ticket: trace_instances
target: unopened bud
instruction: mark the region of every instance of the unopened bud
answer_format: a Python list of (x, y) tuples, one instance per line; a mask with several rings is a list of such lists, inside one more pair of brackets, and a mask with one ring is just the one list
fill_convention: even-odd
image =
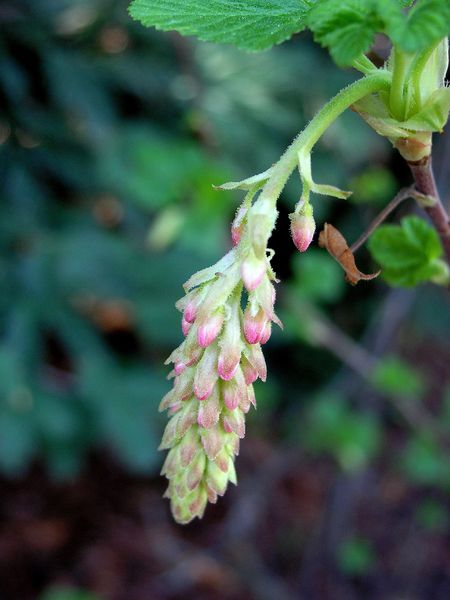
[(178, 307), (183, 310), (183, 316), (186, 321), (192, 324), (196, 318), (199, 306), (200, 306), (207, 292), (207, 290), (203, 287), (199, 287), (192, 291), (186, 296), (180, 300), (177, 304)]
[(255, 381), (258, 377), (258, 373), (256, 369), (245, 359), (243, 359), (242, 362), (241, 366), (244, 376), (245, 382), (248, 386), (249, 385)]
[(201, 403), (198, 410), (197, 423), (202, 427), (208, 429), (214, 426), (218, 423), (219, 418), (221, 409), (220, 405), (219, 394), (218, 388), (216, 387), (213, 392), (205, 401)]
[(229, 351), (225, 348), (223, 348), (219, 356), (218, 363), (218, 373), (222, 380), (227, 381), (231, 380), (233, 378), (240, 361), (241, 352), (240, 348)]
[(234, 379), (230, 381), (227, 381), (222, 384), (222, 388), (223, 400), (225, 405), (229, 410), (233, 410), (238, 407), (241, 399), (242, 394), (241, 390)]
[(266, 321), (261, 337), (259, 341), (260, 344), (263, 345), (268, 341), (271, 335), (271, 332), (272, 326), (270, 321)]
[(175, 375), (179, 375), (183, 372), (186, 367), (186, 365), (185, 363), (180, 361), (181, 362), (176, 362), (174, 365), (174, 369)]
[(194, 394), (200, 401), (204, 400), (210, 396), (218, 379), (217, 369), (216, 368), (218, 353), (218, 349), (216, 344), (215, 344), (208, 347), (205, 351), (195, 370), (193, 385)]
[(192, 322), (187, 321), (183, 315), (182, 320), (182, 331), (184, 336), (188, 336), (187, 335), (192, 326)]
[(198, 343), (201, 347), (205, 348), (211, 344), (216, 338), (219, 334), (222, 328), (224, 320), (224, 315), (223, 310), (219, 310), (208, 318), (202, 323), (199, 325), (197, 333), (197, 339)]
[(265, 259), (258, 259), (252, 251), (242, 263), (241, 272), (242, 278), (247, 291), (251, 292), (259, 286), (267, 270), (267, 263)]
[(243, 412), (238, 408), (232, 411), (226, 411), (222, 418), (223, 428), (228, 433), (234, 432), (241, 439), (245, 437), (245, 418)]
[(253, 313), (251, 304), (248, 304), (244, 313), (244, 334), (246, 339), (249, 344), (254, 344), (260, 342), (262, 336), (267, 322), (266, 316), (264, 310), (260, 307), (256, 314), (251, 314)]
[(300, 252), (306, 251), (312, 241), (315, 231), (315, 221), (312, 212), (312, 208), (309, 204), (304, 206), (299, 213), (293, 213), (290, 215), (291, 223), (291, 234), (295, 245)]
[(228, 381), (234, 377), (240, 361), (242, 348), (240, 318), (241, 311), (238, 297), (233, 296), (229, 301), (227, 305), (226, 310), (228, 317), (225, 322), (223, 331), (219, 342), (220, 350), (217, 368), (221, 379)]
[(247, 385), (250, 385), (258, 376), (263, 381), (265, 381), (267, 376), (267, 369), (263, 353), (259, 344), (247, 345), (245, 349), (245, 357), (250, 365), (256, 371), (257, 375), (253, 381), (251, 380), (253, 375), (248, 374), (252, 372), (248, 368), (246, 360), (242, 359), (242, 367)]
[(248, 202), (243, 202), (239, 207), (236, 212), (236, 214), (231, 227), (231, 236), (233, 245), (237, 245), (241, 238), (245, 225), (245, 218), (247, 214), (248, 210)]

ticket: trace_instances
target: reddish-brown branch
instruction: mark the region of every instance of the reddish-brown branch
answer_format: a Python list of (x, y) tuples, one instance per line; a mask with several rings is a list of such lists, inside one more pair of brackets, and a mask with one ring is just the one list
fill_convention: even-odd
[(420, 161), (408, 163), (414, 178), (416, 190), (422, 194), (432, 197), (437, 201), (433, 205), (424, 207), (435, 227), (439, 235), (443, 245), (447, 260), (450, 266), (450, 218), (440, 198), (433, 173), (431, 156)]
[(350, 252), (353, 253), (357, 251), (366, 241), (374, 231), (397, 207), (400, 203), (409, 198), (414, 197), (414, 190), (413, 186), (408, 188), (405, 188), (399, 191), (396, 195), (374, 219), (363, 234), (350, 246)]

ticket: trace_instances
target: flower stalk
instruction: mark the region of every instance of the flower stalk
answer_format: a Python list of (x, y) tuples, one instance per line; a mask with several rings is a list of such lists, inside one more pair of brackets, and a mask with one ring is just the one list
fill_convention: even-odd
[[(450, 228), (448, 217), (439, 199), (432, 175), (430, 159), (432, 132), (441, 130), (450, 110), (449, 90), (443, 86), (447, 45), (444, 40), (429, 51), (417, 56), (405, 55), (395, 50), (386, 68), (378, 69), (365, 57), (360, 57), (353, 65), (367, 75), (342, 90), (318, 112), (307, 126), (294, 140), (276, 164), (266, 171), (239, 182), (226, 183), (218, 188), (224, 190), (243, 189), (246, 195), (236, 214), (231, 227), (232, 250), (214, 265), (195, 273), (185, 284), (185, 296), (175, 305), (182, 313), (182, 331), (185, 339), (165, 363), (173, 363), (173, 387), (162, 400), (160, 409), (168, 411), (169, 419), (160, 448), (169, 451), (161, 472), (170, 480), (165, 496), (170, 499), (172, 512), (177, 522), (186, 523), (203, 515), (206, 505), (224, 494), (229, 482), (237, 483), (234, 460), (245, 432), (245, 415), (256, 403), (253, 384), (258, 378), (265, 382), (266, 366), (261, 347), (270, 338), (272, 323), (281, 324), (274, 311), (276, 278), (270, 264), (273, 253), (267, 246), (277, 218), (277, 200), (289, 177), (298, 165), (303, 188), (300, 199), (290, 217), (292, 238), (299, 251), (304, 252), (313, 240), (315, 225), (310, 198), (311, 192), (346, 199), (350, 193), (329, 185), (318, 184), (312, 179), (311, 152), (314, 145), (333, 122), (348, 108), (353, 108), (379, 133), (389, 139), (408, 161), (422, 198), (434, 200), (425, 207), (441, 236), (448, 258), (450, 258)], [(349, 281), (355, 283), (361, 279), (370, 279), (378, 274), (366, 275), (358, 271), (344, 238), (330, 224), (321, 235), (321, 242), (344, 267)], [(408, 190), (392, 202), (396, 204), (412, 193)], [(382, 212), (383, 218), (392, 210), (394, 204)], [(363, 236), (352, 248), (358, 247), (368, 236)], [(423, 92), (424, 80), (429, 87)]]
[[(161, 472), (170, 480), (165, 496), (170, 499), (173, 516), (178, 523), (187, 523), (203, 514), (207, 503), (216, 501), (225, 491), (229, 482), (237, 483), (234, 460), (239, 450), (239, 440), (245, 436), (245, 415), (256, 402), (252, 383), (259, 378), (264, 381), (266, 377), (266, 366), (260, 345), (270, 338), (271, 322), (280, 323), (274, 312), (275, 293), (274, 284), (276, 280), (270, 265), (267, 244), (277, 216), (276, 208), (258, 200), (253, 205), (247, 204), (245, 211), (238, 210), (240, 234), (231, 253), (212, 267), (196, 274), (186, 284), (186, 294), (176, 305), (182, 312), (182, 327), (185, 339), (169, 358), (167, 363), (173, 363), (174, 386), (162, 400), (160, 410), (167, 410), (170, 416), (160, 448), (169, 450)], [(246, 299), (246, 309), (241, 309), (244, 295)]]

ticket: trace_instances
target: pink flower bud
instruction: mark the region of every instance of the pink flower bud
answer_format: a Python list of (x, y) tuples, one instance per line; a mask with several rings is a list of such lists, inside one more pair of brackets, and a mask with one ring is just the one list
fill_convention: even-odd
[(170, 391), (165, 394), (160, 403), (158, 410), (161, 412), (165, 410), (171, 408), (169, 407), (178, 401), (178, 399), (176, 395), (173, 387)]
[(174, 364), (174, 369), (175, 375), (179, 375), (183, 372), (186, 367), (186, 364), (183, 362), (179, 361)]
[(315, 221), (310, 207), (305, 207), (301, 213), (294, 213), (290, 215), (291, 223), (291, 234), (295, 245), (300, 252), (306, 251), (312, 241), (315, 231)]
[(230, 466), (230, 461), (232, 461), (232, 459), (228, 454), (224, 448), (216, 457), (214, 461), (215, 463), (223, 473), (228, 473)]
[(217, 361), (218, 349), (216, 344), (215, 344), (208, 347), (205, 351), (195, 370), (193, 385), (194, 394), (201, 402), (211, 395), (218, 379), (217, 368)]
[(240, 241), (244, 227), (243, 223), (238, 227), (233, 227), (232, 225), (231, 232), (231, 236), (232, 242), (234, 246), (238, 244)]
[(168, 414), (171, 415), (175, 414), (181, 407), (182, 405), (182, 401), (180, 400), (178, 400), (168, 407)]
[(198, 311), (198, 309), (202, 302), (206, 294), (206, 290), (201, 288), (197, 288), (191, 292), (184, 298), (179, 301), (180, 308), (187, 300), (187, 302), (184, 308), (183, 315), (184, 318), (187, 322), (192, 323), (195, 321)]
[(222, 349), (218, 361), (218, 373), (221, 379), (225, 381), (229, 381), (233, 378), (238, 367), (240, 361), (241, 351), (227, 353), (226, 350)]
[(176, 447), (170, 450), (163, 464), (160, 474), (165, 475), (170, 478), (176, 475), (178, 468), (178, 461), (179, 463), (178, 454), (178, 445)]
[[(251, 366), (256, 370), (257, 376), (263, 381), (265, 381), (267, 376), (267, 369), (263, 353), (260, 344), (255, 344), (253, 345), (248, 345), (244, 351), (245, 353), (245, 357), (248, 361)], [(245, 363), (244, 359), (242, 362), (243, 366), (244, 376), (245, 378), (245, 371), (244, 369)], [(253, 381), (246, 381), (247, 385), (253, 383)]]
[(217, 424), (218, 422), (221, 410), (219, 398), (219, 392), (217, 388), (214, 391), (205, 401), (201, 403), (198, 412), (197, 421), (198, 425), (207, 429), (211, 428)]
[(185, 435), (193, 424), (196, 422), (197, 412), (197, 405), (196, 401), (193, 400), (189, 401), (185, 401), (181, 410), (178, 417), (178, 422), (177, 431), (179, 438)]
[(187, 335), (192, 326), (192, 323), (186, 320), (184, 316), (182, 318), (182, 331), (184, 336), (188, 336)]
[(193, 501), (189, 504), (189, 508), (190, 514), (199, 517), (197, 518), (202, 518), (206, 507), (207, 501), (207, 495), (205, 491), (200, 487), (196, 489), (196, 494)]
[(199, 345), (204, 348), (208, 347), (216, 338), (219, 334), (222, 328), (224, 320), (224, 314), (222, 309), (211, 316), (205, 321), (199, 325), (197, 333), (197, 340)]
[(208, 464), (208, 468), (206, 472), (206, 482), (208, 486), (212, 489), (220, 496), (221, 496), (225, 493), (229, 479), (228, 474), (223, 473), (215, 463), (212, 461)]
[(259, 343), (263, 345), (268, 341), (271, 335), (271, 330), (272, 326), (270, 321), (266, 321)]
[(260, 307), (256, 315), (252, 315), (252, 308), (250, 304), (248, 304), (244, 313), (244, 333), (245, 337), (249, 344), (254, 344), (259, 342), (264, 331), (267, 321), (266, 316), (264, 310)]
[(238, 408), (232, 411), (227, 411), (224, 415), (222, 420), (224, 429), (228, 434), (232, 432), (238, 435), (241, 439), (245, 437), (245, 419), (244, 415), (241, 410)]
[(227, 381), (222, 384), (222, 389), (224, 404), (229, 410), (233, 410), (238, 407), (242, 396), (241, 391), (235, 380)]
[(236, 214), (231, 227), (231, 234), (233, 245), (237, 245), (240, 240), (245, 226), (245, 222), (244, 220), (247, 214), (248, 210), (248, 203), (244, 202), (239, 207), (236, 212)]
[(248, 292), (250, 292), (256, 289), (262, 281), (267, 269), (267, 263), (265, 259), (257, 259), (252, 251), (243, 262), (241, 268), (241, 273), (244, 284)]
[(241, 366), (245, 381), (246, 385), (252, 384), (258, 377), (258, 372), (244, 356), (241, 365)]
[(174, 387), (174, 393), (178, 399), (184, 400), (190, 397), (192, 393), (193, 388), (194, 370), (191, 368), (186, 368), (175, 378)]
[(217, 501), (217, 494), (205, 481), (204, 483), (204, 487), (206, 491), (208, 500), (210, 503), (215, 504)]
[(207, 429), (201, 428), (200, 433), (201, 443), (206, 454), (210, 460), (214, 460), (217, 455), (222, 449), (224, 445), (224, 436), (223, 432), (218, 429), (220, 428)]
[(206, 459), (204, 453), (198, 453), (196, 457), (187, 468), (186, 479), (186, 483), (188, 490), (192, 491), (196, 488), (202, 479), (205, 467)]
[(190, 463), (194, 457), (194, 456), (198, 450), (198, 445), (193, 442), (187, 444), (183, 443), (180, 452), (180, 463), (182, 467), (187, 467)]
[(254, 407), (256, 410), (256, 398), (253, 385), (249, 385), (247, 388), (247, 395), (248, 399), (250, 402)]
[(240, 318), (241, 312), (239, 299), (235, 295), (228, 299), (226, 310), (227, 318), (219, 343), (220, 348), (221, 348), (218, 361), (218, 372), (221, 378), (225, 381), (231, 380), (234, 376), (238, 367), (240, 360), (242, 348), (241, 329)]
[(189, 323), (193, 323), (195, 320), (197, 312), (198, 307), (192, 300), (186, 307), (183, 314), (183, 319)]

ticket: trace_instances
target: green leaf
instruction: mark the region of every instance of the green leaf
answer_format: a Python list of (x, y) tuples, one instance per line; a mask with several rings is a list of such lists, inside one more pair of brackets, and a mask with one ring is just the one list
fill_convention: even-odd
[(439, 259), (442, 255), (442, 247), (436, 231), (425, 221), (415, 216), (411, 216), (403, 219), (400, 226), (396, 225), (385, 225), (376, 230), (369, 241), (369, 247), (375, 259), (379, 262), (383, 269), (383, 276), (391, 285), (403, 287), (410, 287), (429, 280), (438, 275), (441, 269)]
[(371, 376), (371, 380), (374, 386), (382, 393), (397, 396), (419, 397), (424, 393), (425, 383), (423, 377), (407, 363), (395, 356), (388, 356), (381, 359)]
[(407, 52), (414, 52), (425, 48), (445, 37), (450, 33), (450, 5), (447, 0), (421, 0), (411, 9), (406, 18), (401, 19), (396, 16), (387, 20), (386, 26), (387, 32), (392, 39), (394, 43)]
[(133, 18), (140, 21), (146, 26), (152, 26), (164, 31), (175, 30), (185, 35), (194, 35), (205, 41), (229, 43), (242, 49), (255, 51), (266, 49), (287, 39), (293, 34), (302, 31), (305, 27), (305, 18), (313, 0), (207, 0), (135, 0), (131, 4), (129, 11)]
[(313, 32), (316, 40), (322, 45), (328, 47), (333, 58), (337, 64), (343, 66), (348, 65), (361, 54), (368, 51), (372, 43), (375, 32), (380, 29), (381, 24), (374, 9), (374, 2), (365, 2), (361, 0), (324, 0), (315, 4), (307, 16), (307, 23)]
[(406, 52), (420, 51), (447, 36), (450, 30), (450, 4), (445, 0), (420, 0), (406, 14), (401, 7), (409, 6), (413, 3), (399, 0), (323, 0), (316, 3), (307, 15), (307, 23), (313, 32), (317, 42), (328, 48), (335, 62), (341, 66), (350, 65), (356, 58), (370, 49), (376, 32), (387, 33), (395, 44)]

